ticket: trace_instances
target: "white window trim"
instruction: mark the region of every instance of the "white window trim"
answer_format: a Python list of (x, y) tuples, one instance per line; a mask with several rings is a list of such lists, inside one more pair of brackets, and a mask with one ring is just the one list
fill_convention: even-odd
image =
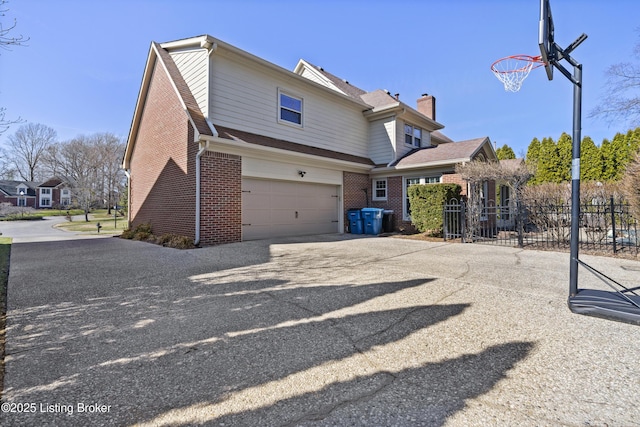
[[(279, 88), (278, 87), (277, 102), (278, 107), (277, 110), (277, 122), (281, 124), (289, 126), (300, 129), (304, 127), (304, 98), (301, 96), (293, 92)], [(283, 108), (281, 105), (281, 94), (298, 100), (301, 102), (301, 109), (300, 113), (301, 117), (300, 119), (301, 123), (299, 124), (289, 121), (281, 119), (281, 109)]]
[(442, 174), (437, 175), (436, 173), (432, 175), (406, 176), (402, 176), (403, 200), (402, 204), (403, 216), (403, 220), (407, 221), (411, 221), (411, 217), (407, 211), (407, 205), (406, 201), (408, 197), (407, 191), (407, 187), (406, 183), (408, 179), (418, 179), (420, 180), (419, 184), (427, 184), (426, 180), (429, 178), (435, 178), (439, 179), (437, 183), (442, 183)]
[[(372, 201), (387, 201), (388, 199), (388, 181), (385, 177), (384, 179), (373, 179), (372, 184)], [(379, 182), (384, 182), (385, 184), (385, 196), (383, 197), (378, 197), (377, 194), (377, 183)]]
[[(414, 148), (419, 148), (423, 146), (424, 136), (425, 130), (417, 126), (415, 126), (409, 123), (405, 122), (402, 129), (403, 129), (403, 139), (404, 143), (406, 146), (410, 146)], [(421, 134), (420, 143), (419, 145), (415, 145), (415, 129), (419, 129)], [(405, 125), (411, 127), (411, 143), (407, 143), (406, 139), (406, 135), (408, 135), (408, 134), (405, 129)]]

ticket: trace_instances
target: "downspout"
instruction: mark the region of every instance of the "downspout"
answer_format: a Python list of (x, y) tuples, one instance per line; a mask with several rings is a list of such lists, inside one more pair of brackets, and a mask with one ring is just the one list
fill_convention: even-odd
[(196, 182), (195, 225), (195, 234), (194, 245), (198, 245), (200, 242), (200, 222), (201, 200), (201, 158), (204, 153), (208, 150), (209, 146), (209, 141), (204, 141), (200, 140), (200, 148), (196, 155)]
[(124, 169), (124, 172), (127, 178), (127, 228), (129, 229), (131, 226), (131, 180), (130, 169)]
[[(195, 234), (194, 245), (198, 245), (200, 242), (201, 232), (200, 234), (201, 192), (201, 156), (209, 149), (210, 141), (200, 139), (200, 148), (196, 155), (196, 192), (195, 215)], [(208, 50), (207, 61), (207, 78), (210, 79), (211, 71), (211, 55), (217, 50), (218, 44), (207, 38), (201, 42), (201, 47)], [(219, 135), (215, 127), (208, 117), (205, 116), (205, 120), (211, 131), (213, 137), (218, 137)], [(208, 85), (207, 90), (209, 97), (211, 93), (211, 89)]]

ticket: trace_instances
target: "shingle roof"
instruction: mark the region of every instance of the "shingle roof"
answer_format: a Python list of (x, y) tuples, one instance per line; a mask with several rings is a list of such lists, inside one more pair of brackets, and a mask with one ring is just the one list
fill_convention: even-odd
[(347, 81), (340, 78), (326, 71), (321, 67), (312, 64), (307, 61), (306, 62), (317, 70), (333, 83), (340, 90), (347, 95), (355, 99), (360, 100), (362, 95), (367, 92), (357, 87), (352, 85)]
[(219, 126), (216, 126), (220, 137), (230, 139), (242, 141), (248, 143), (296, 152), (334, 159), (374, 166), (374, 164), (369, 158), (352, 155), (306, 145), (277, 139)]
[(59, 178), (52, 178), (48, 180), (37, 186), (40, 187), (54, 188), (56, 187), (63, 183), (63, 182), (64, 181)]
[(406, 167), (426, 164), (431, 163), (439, 163), (450, 160), (453, 161), (470, 160), (481, 148), (489, 139), (486, 137), (464, 141), (442, 144), (413, 150), (403, 157), (390, 165), (397, 167)]
[(9, 196), (18, 196), (18, 192), (17, 189), (18, 185), (23, 184), (27, 186), (27, 196), (35, 196), (35, 183), (22, 181), (8, 180), (0, 180), (0, 190)]

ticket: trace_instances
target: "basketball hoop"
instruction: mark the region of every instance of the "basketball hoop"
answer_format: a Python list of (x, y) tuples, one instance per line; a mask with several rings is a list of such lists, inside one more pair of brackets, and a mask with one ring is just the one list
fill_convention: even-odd
[(506, 91), (515, 92), (519, 91), (523, 82), (527, 77), (532, 69), (540, 67), (545, 64), (540, 56), (518, 55), (514, 55), (503, 58), (496, 61), (491, 65), (491, 70), (496, 77), (503, 83)]

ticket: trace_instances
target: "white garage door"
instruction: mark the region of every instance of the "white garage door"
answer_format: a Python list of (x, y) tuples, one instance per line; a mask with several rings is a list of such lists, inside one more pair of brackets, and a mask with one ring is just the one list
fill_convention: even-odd
[(330, 233), (338, 233), (338, 213), (339, 209), (338, 186), (333, 185), (315, 184), (286, 181), (276, 181), (245, 178), (242, 183), (242, 224), (243, 240), (253, 240), (265, 238)]

